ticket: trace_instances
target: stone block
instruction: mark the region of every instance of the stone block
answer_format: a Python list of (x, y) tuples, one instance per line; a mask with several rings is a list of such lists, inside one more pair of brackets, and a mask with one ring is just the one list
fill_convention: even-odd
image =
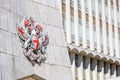
[[(73, 79), (72, 76), (71, 68), (67, 67), (63, 67), (66, 69), (65, 73), (64, 77), (65, 75), (65, 80), (72, 80)], [(67, 76), (69, 77), (66, 77)]]
[(0, 0), (0, 6), (3, 7), (3, 0)]
[(19, 50), (19, 52), (17, 53), (19, 57), (26, 59), (27, 59), (24, 54), (23, 51), (22, 45), (18, 37), (17, 41), (18, 39), (18, 43), (17, 43)]
[(38, 22), (40, 22), (40, 17), (39, 8), (39, 4), (34, 2), (31, 2), (32, 15), (33, 19)]
[(48, 1), (50, 0), (40, 0), (40, 3), (44, 5), (48, 5)]
[(58, 34), (56, 33), (55, 32), (55, 27), (51, 26), (52, 25), (47, 25), (46, 28), (47, 33), (48, 31), (49, 38), (49, 40), (50, 38), (49, 43), (55, 45), (56, 41), (55, 38), (55, 34)]
[(13, 54), (12, 49), (12, 34), (8, 32), (5, 32), (6, 40), (4, 41), (6, 41), (5, 45), (6, 43), (6, 48), (5, 52), (12, 55)]
[[(42, 77), (46, 80), (48, 78), (48, 74), (50, 73), (47, 73), (51, 70), (49, 68), (51, 67), (46, 64), (42, 64), (39, 66), (40, 65), (35, 65), (34, 68), (34, 74), (38, 75), (38, 76)], [(39, 69), (39, 70), (38, 71), (38, 69)]]
[[(66, 47), (67, 45), (65, 39), (65, 34), (60, 34), (61, 37), (62, 35), (61, 40), (62, 44), (61, 42), (62, 46)], [(64, 33), (63, 28), (61, 28), (60, 33)]]
[(32, 1), (40, 4), (42, 2), (39, 0), (32, 0)]
[(33, 66), (32, 65), (28, 60), (17, 57), (14, 57), (14, 60), (15, 68), (14, 68), (16, 72), (15, 76), (16, 74), (16, 79), (18, 79), (29, 75), (33, 74)]
[(1, 28), (0, 31), (0, 46), (1, 44), (0, 49), (1, 52), (5, 52), (6, 50), (5, 51), (6, 47), (6, 44), (5, 39), (6, 41), (5, 30), (4, 32)]
[(46, 54), (48, 54), (48, 60), (50, 64), (55, 64), (56, 62), (55, 58), (56, 60), (55, 56), (54, 47), (52, 45), (48, 45), (47, 52)]
[(3, 7), (8, 10), (10, 9), (10, 0), (3, 0)]
[(13, 35), (12, 36), (12, 41), (13, 49), (12, 47), (13, 53), (13, 55), (21, 57), (21, 54), (19, 52), (19, 47), (18, 43), (19, 41), (17, 37), (19, 36)]
[(15, 23), (16, 21), (14, 19), (14, 14), (13, 14), (9, 12), (7, 15), (7, 22), (8, 26), (7, 24), (8, 31), (13, 32), (11, 33), (15, 33), (15, 32), (14, 28), (16, 27)]
[(17, 0), (16, 5), (17, 3), (17, 14), (21, 16), (26, 16), (26, 6), (24, 2), (24, 0)]
[(63, 62), (65, 66), (69, 66), (70, 68), (70, 62), (69, 55), (67, 49), (68, 48), (62, 48), (61, 46), (60, 50), (62, 54), (62, 56)]
[[(62, 33), (61, 35), (61, 30), (63, 30), (57, 27), (54, 27), (54, 33), (56, 33), (54, 36), (56, 41), (55, 45), (61, 46), (65, 46), (62, 44), (64, 44), (63, 39), (64, 37)], [(61, 38), (61, 36), (62, 36), (62, 37)]]
[[(36, 65), (34, 68), (34, 70), (35, 74), (47, 80), (57, 80), (55, 79), (60, 80), (72, 80), (71, 75), (72, 74), (68, 72), (70, 72), (70, 68), (56, 65), (55, 65), (44, 64), (40, 66)], [(39, 71), (38, 69), (39, 67)], [(67, 75), (68, 74), (70, 75)], [(53, 76), (54, 76), (54, 77), (53, 78)]]
[(2, 28), (1, 25), (1, 14), (2, 12), (0, 8), (0, 28)]
[(1, 8), (1, 14), (0, 12), (1, 18), (1, 28), (5, 30), (9, 30), (7, 28), (7, 16), (6, 16), (8, 12), (4, 9)]
[(55, 60), (57, 65), (63, 65), (62, 52), (61, 54), (60, 47), (56, 46), (54, 46), (54, 50)]
[(52, 1), (48, 1), (48, 6), (55, 8), (55, 0), (50, 0)]
[(12, 42), (13, 50), (12, 48), (13, 52), (13, 55), (26, 59), (26, 58), (23, 53), (22, 46), (18, 36), (16, 35), (12, 35)]
[(0, 79), (3, 80), (15, 80), (15, 67), (14, 69), (15, 66), (13, 62), (14, 62), (13, 59), (13, 57), (9, 55), (4, 53), (0, 53), (0, 72), (1, 76)]
[(13, 55), (17, 56), (19, 49), (18, 50), (17, 45), (16, 36), (14, 35), (12, 35), (12, 45)]
[(17, 13), (17, 0), (9, 0), (10, 4), (10, 11), (15, 12), (13, 13)]
[(54, 2), (55, 6), (55, 8), (58, 9), (59, 8), (58, 4), (59, 6), (58, 2), (59, 4), (58, 0), (55, 0), (55, 4)]
[(50, 13), (48, 15), (49, 21), (48, 19), (48, 24), (49, 24), (53, 26), (55, 26), (55, 14), (54, 16), (55, 12), (55, 9), (50, 7), (47, 9), (50, 9), (46, 12)]
[[(42, 23), (42, 24), (48, 24), (48, 21), (49, 19), (48, 20), (49, 17), (48, 14), (50, 14), (48, 12), (49, 11), (49, 8), (47, 6), (44, 6), (44, 5), (39, 5), (40, 20), (41, 20), (40, 23)], [(48, 17), (48, 18), (47, 18)]]
[(30, 4), (32, 4), (31, 0), (23, 0), (25, 1), (26, 9), (26, 16), (29, 16), (27, 17), (32, 16), (32, 10), (31, 9), (32, 5)]
[(55, 20), (56, 21), (55, 24), (57, 27), (63, 28), (62, 25), (62, 17), (59, 16), (61, 16), (60, 11), (61, 10), (58, 10), (54, 13), (56, 14), (55, 17), (56, 15)]

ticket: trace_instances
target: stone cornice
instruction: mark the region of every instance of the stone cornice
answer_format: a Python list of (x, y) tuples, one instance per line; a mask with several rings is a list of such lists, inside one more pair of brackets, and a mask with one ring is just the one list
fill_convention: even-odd
[(81, 55), (86, 56), (90, 56), (88, 57), (94, 58), (100, 60), (102, 60), (106, 62), (106, 61), (112, 63), (116, 63), (114, 64), (120, 65), (120, 59), (115, 57), (111, 57), (110, 55), (106, 55), (102, 53), (98, 53), (97, 51), (91, 51), (91, 50), (86, 48), (86, 49), (81, 47), (70, 44), (67, 44), (69, 53)]

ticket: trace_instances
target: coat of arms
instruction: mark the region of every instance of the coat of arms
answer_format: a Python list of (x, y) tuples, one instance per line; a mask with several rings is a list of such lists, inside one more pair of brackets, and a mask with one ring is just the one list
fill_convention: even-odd
[(47, 47), (49, 42), (49, 38), (47, 32), (44, 31), (42, 26), (34, 21), (32, 17), (28, 18), (23, 18), (23, 20), (18, 23), (17, 28), (18, 35), (20, 39), (21, 44), (22, 42), (22, 47), (24, 51), (23, 50), (24, 55), (32, 62), (33, 66), (35, 62), (39, 64), (45, 61), (46, 57), (45, 56)]

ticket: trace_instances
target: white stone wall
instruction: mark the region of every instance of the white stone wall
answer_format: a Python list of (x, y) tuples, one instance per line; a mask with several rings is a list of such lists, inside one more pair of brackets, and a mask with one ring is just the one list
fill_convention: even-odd
[(120, 77), (115, 77), (117, 78), (109, 78), (105, 80), (120, 80)]
[[(60, 12), (58, 0), (0, 0), (0, 46), (0, 80), (14, 80), (27, 76), (34, 74), (35, 74), (47, 80), (72, 80), (71, 70), (69, 57), (68, 52), (65, 41), (64, 34), (62, 26), (62, 18), (60, 14)], [(32, 16), (35, 20), (37, 22), (43, 25), (44, 30), (47, 31), (50, 38), (50, 43), (47, 50), (47, 55), (46, 53), (47, 59), (45, 63), (44, 63), (40, 66), (36, 65), (33, 67), (23, 54), (23, 53), (19, 39), (17, 35), (16, 28), (16, 22), (20, 20), (24, 16)]]

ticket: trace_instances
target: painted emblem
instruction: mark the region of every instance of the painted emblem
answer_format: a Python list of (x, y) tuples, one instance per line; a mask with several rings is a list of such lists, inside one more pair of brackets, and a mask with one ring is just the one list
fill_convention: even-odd
[(17, 30), (19, 38), (20, 38), (20, 42), (22, 43), (22, 47), (24, 51), (23, 52), (26, 57), (31, 61), (34, 66), (35, 64), (35, 62), (39, 64), (40, 64), (46, 60), (45, 53), (46, 55), (46, 50), (49, 42), (49, 38), (47, 32), (44, 31), (42, 26), (34, 21), (32, 17), (28, 18), (23, 18), (23, 20), (19, 22), (18, 22), (17, 26)]

